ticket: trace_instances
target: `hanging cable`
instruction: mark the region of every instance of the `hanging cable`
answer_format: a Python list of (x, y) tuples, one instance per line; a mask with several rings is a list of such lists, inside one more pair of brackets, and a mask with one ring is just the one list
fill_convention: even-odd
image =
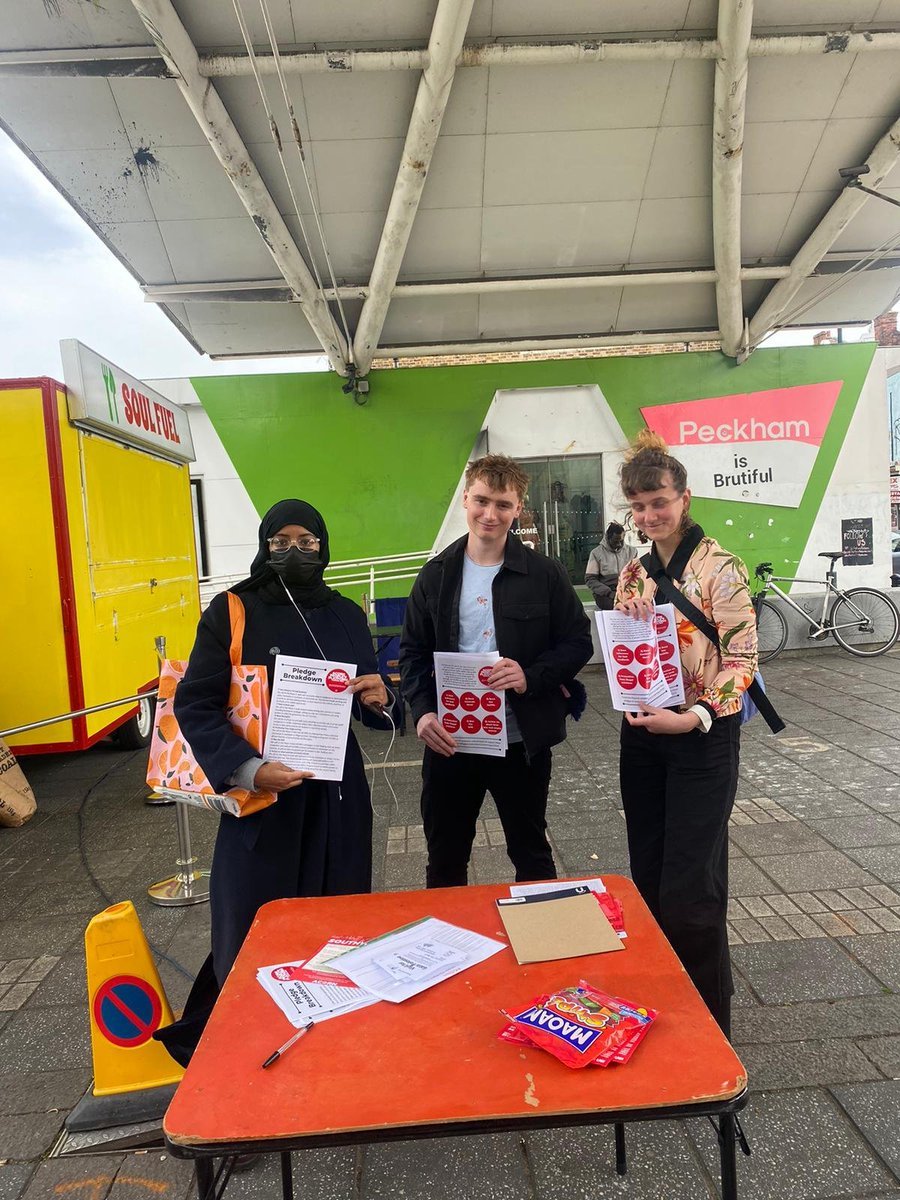
[(790, 310), (783, 320), (782, 325), (795, 320), (824, 299), (828, 298), (845, 285), (852, 276), (870, 269), (885, 257), (893, 253), (900, 244), (900, 234), (893, 234), (875, 249), (869, 252), (843, 272), (837, 273), (835, 280), (807, 301)]
[[(324, 296), (324, 285), (302, 215), (300, 204), (295, 193), (285, 157), (282, 139), (266, 90), (258, 69), (256, 55), (241, 5), (241, 0), (233, 0), (233, 6), (253, 74), (268, 121), (272, 138), (276, 148), (303, 239), (310, 262), (311, 269), (324, 302), (336, 336), (339, 332), (332, 312)], [(347, 339), (348, 353), (352, 362), (352, 342), (346, 330), (346, 320), (344, 319), (345, 335)]]
[(830, 297), (848, 282), (852, 276), (872, 268), (882, 259), (895, 251), (900, 244), (900, 234), (893, 233), (880, 245), (853, 264), (845, 271), (838, 273), (834, 281), (825, 287), (809, 300), (787, 311), (776, 326), (769, 330), (761, 340), (753, 345), (753, 349), (757, 348), (777, 332), (789, 326), (810, 309)]
[(282, 64), (276, 36), (270, 14), (267, 0), (258, 0), (272, 51), (276, 72), (280, 85), (285, 106), (290, 120), (292, 136), (297, 152), (308, 193), (311, 206), (335, 298), (342, 322), (351, 360), (353, 355), (353, 340), (350, 334), (345, 311), (338, 289), (336, 277), (323, 226), (307, 169), (301, 134), (299, 129)]

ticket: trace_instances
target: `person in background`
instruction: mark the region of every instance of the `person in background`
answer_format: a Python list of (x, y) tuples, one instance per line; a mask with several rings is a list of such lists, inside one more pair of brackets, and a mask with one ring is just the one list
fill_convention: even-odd
[[(581, 715), (585, 696), (583, 686), (573, 678), (593, 654), (589, 621), (561, 563), (527, 548), (510, 530), (520, 514), (529, 479), (518, 463), (503, 455), (487, 455), (468, 466), (463, 500), (469, 532), (426, 564), (417, 577), (407, 605), (399, 656), (404, 695), (410, 705), (419, 738), (425, 742), (421, 806), (428, 849), (427, 887), (466, 885), (468, 863), (484, 796), (489, 790), (498, 810), (517, 881), (556, 878), (556, 868), (546, 834), (546, 809), (552, 762), (551, 747), (566, 739), (566, 714)], [(487, 683), (505, 695), (509, 746), (504, 758), (460, 752), (456, 740), (438, 720), (433, 652), (501, 653), (492, 670)]]
[(610, 522), (600, 543), (590, 553), (585, 572), (585, 585), (592, 591), (597, 609), (610, 610), (614, 607), (615, 593), (620, 573), (633, 556), (632, 548), (625, 543), (625, 528), (617, 522)]
[(621, 469), (621, 485), (636, 526), (653, 543), (649, 555), (629, 561), (620, 575), (615, 608), (635, 618), (651, 618), (663, 575), (718, 630), (718, 649), (677, 607), (675, 612), (686, 703), (678, 709), (639, 704), (639, 712), (624, 712), (620, 738), (620, 779), (632, 875), (640, 892), (723, 1032), (729, 1037), (733, 984), (726, 926), (728, 891), (728, 823), (737, 790), (742, 699), (757, 666), (757, 623), (744, 563), (711, 538), (692, 520), (686, 470), (658, 436), (645, 429)]

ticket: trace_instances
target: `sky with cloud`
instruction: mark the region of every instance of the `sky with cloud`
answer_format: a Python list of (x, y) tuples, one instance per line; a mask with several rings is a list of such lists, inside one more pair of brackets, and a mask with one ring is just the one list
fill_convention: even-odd
[(198, 353), (155, 305), (145, 303), (138, 283), (13, 142), (0, 131), (0, 176), (3, 198), (0, 207), (0, 379), (44, 375), (61, 377), (59, 339), (76, 337), (138, 378), (150, 378), (327, 369), (325, 358), (286, 358), (214, 362)]

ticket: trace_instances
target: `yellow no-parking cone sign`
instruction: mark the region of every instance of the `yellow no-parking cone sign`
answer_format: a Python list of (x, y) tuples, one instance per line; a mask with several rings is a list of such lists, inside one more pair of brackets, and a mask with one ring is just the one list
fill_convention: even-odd
[(85, 933), (85, 944), (90, 1028), (94, 1073), (93, 1087), (69, 1116), (65, 1124), (70, 1131), (84, 1131), (153, 1120), (162, 1116), (183, 1073), (160, 1042), (153, 1040), (153, 1032), (173, 1021), (173, 1015), (133, 903), (127, 901), (113, 905), (91, 919)]

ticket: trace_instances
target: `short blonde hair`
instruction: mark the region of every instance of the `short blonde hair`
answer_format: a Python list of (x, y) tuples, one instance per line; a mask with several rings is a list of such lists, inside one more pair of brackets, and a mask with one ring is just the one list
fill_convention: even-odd
[(506, 455), (488, 454), (470, 463), (466, 469), (465, 480), (466, 490), (470, 490), (476, 479), (482, 479), (492, 490), (499, 491), (515, 490), (520, 500), (524, 499), (529, 483), (529, 477), (517, 461)]

